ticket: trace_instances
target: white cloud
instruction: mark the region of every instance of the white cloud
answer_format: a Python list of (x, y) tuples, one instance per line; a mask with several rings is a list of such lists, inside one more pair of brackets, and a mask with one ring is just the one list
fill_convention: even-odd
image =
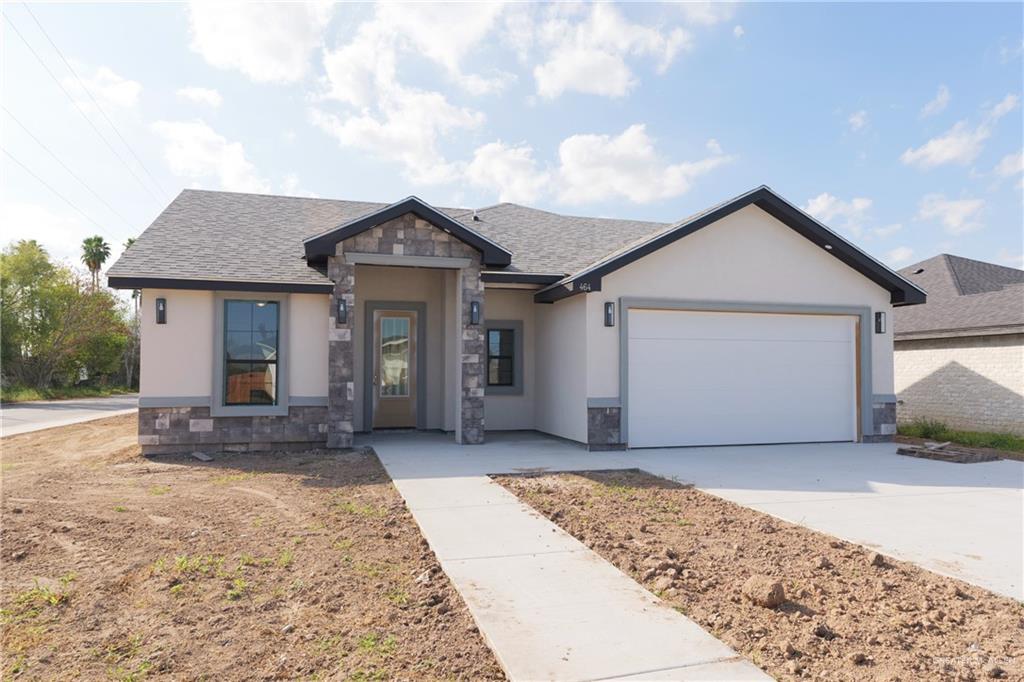
[(864, 110), (860, 110), (853, 113), (848, 117), (847, 121), (850, 127), (851, 131), (856, 132), (861, 130), (866, 126), (868, 118), (867, 112)]
[(450, 104), (441, 93), (407, 88), (396, 84), (379, 93), (378, 107), (381, 112), (376, 115), (368, 110), (358, 114), (344, 117), (329, 113), (317, 108), (311, 109), (311, 119), (316, 126), (336, 139), (342, 146), (358, 148), (371, 153), (375, 156), (402, 163), (407, 179), (418, 184), (434, 184), (452, 181), (458, 177), (460, 170), (457, 164), (446, 162), (439, 146), (439, 139), (457, 131), (475, 128), (482, 124), (484, 117), (482, 113)]
[[(83, 238), (97, 233), (95, 226), (80, 216), (69, 212), (56, 212), (47, 206), (34, 203), (6, 200), (0, 203), (0, 221), (5, 227), (5, 240), (34, 239), (40, 243), (54, 259), (76, 267), (81, 267), (80, 256), (80, 245)], [(118, 245), (106, 235), (100, 233), (115, 249)]]
[(921, 118), (938, 114), (946, 108), (951, 98), (951, 94), (947, 86), (943, 84), (939, 86), (936, 96), (922, 107), (920, 114)]
[(466, 169), (466, 178), (474, 185), (498, 191), (498, 201), (519, 202), (532, 203), (546, 190), (551, 175), (545, 171), (539, 171), (533, 155), (533, 150), (529, 145), (509, 146), (499, 140), (482, 146), (475, 150), (473, 159)]
[(731, 156), (715, 154), (698, 161), (670, 164), (658, 155), (643, 124), (634, 124), (617, 136), (589, 134), (578, 134), (565, 139), (559, 146), (559, 200), (568, 203), (582, 203), (623, 197), (637, 203), (646, 203), (683, 194), (689, 190), (693, 180), (732, 160)]
[(198, 182), (214, 179), (221, 189), (243, 192), (264, 193), (271, 191), (269, 182), (258, 174), (257, 169), (247, 158), (242, 143), (229, 141), (200, 120), (190, 121), (157, 121), (152, 126), (153, 130), (163, 138), (165, 145), (164, 154), (171, 170), (177, 175)]
[(320, 195), (309, 191), (303, 188), (301, 182), (297, 173), (292, 172), (286, 174), (281, 184), (281, 189), (284, 194), (290, 196), (296, 196), (316, 198)]
[[(82, 81), (88, 90), (104, 108), (129, 108), (136, 105), (143, 86), (135, 81), (122, 77), (106, 66), (99, 66), (91, 76), (87, 75), (82, 76)], [(63, 80), (64, 86), (71, 92), (77, 92), (82, 88), (74, 78), (69, 77)], [(88, 95), (83, 92), (78, 102), (83, 109), (93, 109), (94, 105)], [(75, 70), (81, 75), (81, 67)]]
[(959, 121), (945, 133), (930, 140), (917, 149), (907, 149), (900, 157), (904, 164), (926, 169), (950, 163), (966, 165), (974, 161), (981, 153), (984, 143), (991, 135), (993, 129), (998, 120), (1018, 106), (1019, 98), (1011, 93), (985, 114), (982, 122), (975, 127), (970, 127), (967, 121)]
[(735, 4), (727, 2), (685, 2), (679, 5), (688, 24), (710, 26), (730, 20), (735, 14)]
[(889, 237), (903, 229), (902, 223), (894, 223), (889, 225), (873, 228), (870, 232), (875, 236), (881, 238)]
[(736, 25), (733, 29), (733, 34), (735, 38), (742, 38), (745, 34), (745, 28), (741, 25)]
[(224, 69), (237, 69), (255, 82), (288, 83), (301, 80), (307, 72), (311, 54), (321, 43), (323, 33), (331, 17), (333, 5), (323, 2), (289, 3), (206, 2), (197, 0), (188, 5), (192, 39), (191, 48), (213, 66)]
[(907, 264), (912, 260), (914, 253), (912, 248), (905, 246), (899, 246), (887, 252), (884, 258), (885, 262), (892, 267), (900, 267)]
[(942, 223), (947, 233), (954, 235), (960, 235), (975, 231), (981, 228), (980, 215), (985, 206), (984, 200), (967, 198), (963, 199), (948, 199), (942, 194), (934, 193), (923, 196), (919, 203), (917, 218), (924, 220), (937, 220)]
[(1024, 152), (1018, 152), (1009, 154), (1003, 157), (993, 171), (1001, 177), (1010, 177), (1024, 172)]
[(215, 108), (219, 108), (223, 102), (223, 98), (217, 90), (208, 88), (190, 86), (177, 89), (176, 93), (179, 97), (196, 103), (201, 104)]
[(863, 225), (873, 204), (871, 198), (857, 197), (847, 201), (841, 199), (824, 191), (810, 200), (801, 208), (807, 213), (826, 224), (836, 221), (838, 226), (848, 230), (859, 237), (863, 231)]
[(665, 72), (679, 51), (690, 49), (692, 45), (691, 34), (679, 27), (666, 31), (630, 22), (611, 4), (593, 4), (580, 20), (577, 6), (554, 5), (547, 8), (546, 16), (535, 29), (535, 39), (545, 50), (543, 61), (534, 68), (538, 95), (552, 99), (568, 91), (615, 97), (625, 96), (638, 82), (626, 62), (626, 57), (650, 57), (656, 59), (658, 72)]

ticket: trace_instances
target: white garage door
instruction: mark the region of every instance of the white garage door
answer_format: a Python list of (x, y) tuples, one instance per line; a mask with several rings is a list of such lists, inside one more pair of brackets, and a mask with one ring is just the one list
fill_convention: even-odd
[(628, 369), (628, 443), (632, 447), (848, 441), (856, 439), (856, 394), (855, 318), (839, 316), (651, 310), (634, 309), (629, 312)]

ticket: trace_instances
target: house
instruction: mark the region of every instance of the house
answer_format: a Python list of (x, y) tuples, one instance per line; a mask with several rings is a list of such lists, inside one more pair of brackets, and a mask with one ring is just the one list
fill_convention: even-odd
[(942, 254), (903, 269), (900, 274), (929, 292), (926, 305), (901, 308), (895, 314), (895, 386), (898, 399), (897, 417), (903, 422), (923, 418), (939, 420), (954, 428), (1024, 435), (1024, 271), (947, 254)]
[(453, 433), (457, 443), (482, 443), (488, 430), (535, 430), (600, 449), (636, 447), (891, 439), (895, 429), (891, 320), (893, 307), (925, 302), (924, 292), (763, 186), (675, 224), (567, 216), (509, 203), (476, 210), (433, 207), (414, 197), (388, 204), (186, 190), (174, 200), (108, 272), (111, 287), (142, 290), (140, 444), (149, 453), (202, 449), (259, 450), (351, 446), (354, 433), (386, 428), (438, 429)]

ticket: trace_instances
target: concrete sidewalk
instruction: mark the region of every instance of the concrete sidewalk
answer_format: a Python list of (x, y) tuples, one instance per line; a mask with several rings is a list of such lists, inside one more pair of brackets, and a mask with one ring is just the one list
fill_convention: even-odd
[[(511, 680), (671, 679), (676, 680), (768, 680), (769, 676), (687, 618), (667, 606), (622, 572), (533, 510), (479, 471), (480, 448), (461, 448), (440, 437), (375, 437), (373, 446), (453, 584), (465, 600), (482, 633)], [(529, 458), (521, 456), (513, 469), (501, 467), (503, 457), (492, 463), (506, 471), (530, 466)], [(458, 453), (475, 455), (462, 463), (474, 472), (459, 473)], [(577, 466), (594, 463), (590, 453), (580, 451)]]
[(89, 421), (134, 412), (138, 408), (138, 394), (126, 394), (101, 398), (87, 398), (67, 400), (40, 401), (6, 404), (0, 406), (0, 436), (8, 436)]

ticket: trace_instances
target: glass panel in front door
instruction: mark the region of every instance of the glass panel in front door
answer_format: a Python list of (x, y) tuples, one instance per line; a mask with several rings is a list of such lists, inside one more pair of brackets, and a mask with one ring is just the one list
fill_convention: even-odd
[(382, 317), (380, 321), (381, 326), (380, 341), (380, 398), (409, 397), (410, 343), (410, 321), (408, 317)]

